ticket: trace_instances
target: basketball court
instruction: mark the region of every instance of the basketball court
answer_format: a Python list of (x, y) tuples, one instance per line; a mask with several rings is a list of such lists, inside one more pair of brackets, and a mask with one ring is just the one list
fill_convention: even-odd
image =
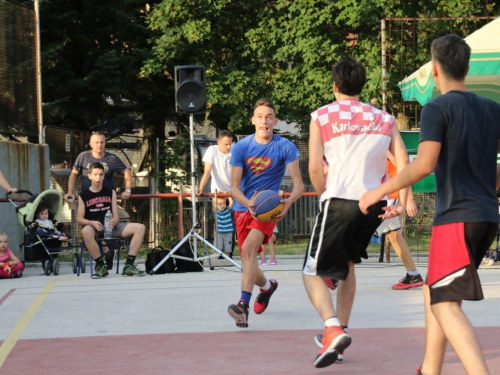
[[(322, 369), (314, 369), (313, 362), (318, 351), (313, 339), (317, 333), (322, 333), (322, 322), (310, 303), (303, 287), (300, 273), (302, 258), (280, 258), (277, 266), (262, 267), (267, 276), (278, 280), (279, 286), (267, 310), (261, 316), (250, 312), (248, 329), (237, 328), (227, 312), (228, 305), (237, 301), (240, 293), (241, 272), (235, 267), (216, 267), (214, 271), (126, 278), (113, 272), (103, 280), (91, 280), (88, 273), (76, 277), (68, 266), (62, 266), (60, 276), (41, 276), (41, 267), (28, 267), (21, 279), (0, 280), (0, 313), (2, 320), (0, 327), (0, 374), (93, 374), (116, 373), (123, 374), (326, 374), (414, 374), (422, 359), (424, 343), (424, 318), (421, 288), (404, 291), (393, 291), (390, 287), (405, 275), (401, 264), (379, 264), (374, 257), (356, 268), (358, 287), (349, 330), (353, 342), (345, 352), (344, 361)], [(464, 308), (477, 329), (491, 373), (500, 373), (500, 322), (498, 318), (500, 309), (500, 266), (480, 268), (480, 274), (486, 299), (480, 302), (464, 302)], [(449, 348), (442, 374), (465, 374), (458, 359)], [(420, 265), (421, 273), (426, 273), (425, 265)]]

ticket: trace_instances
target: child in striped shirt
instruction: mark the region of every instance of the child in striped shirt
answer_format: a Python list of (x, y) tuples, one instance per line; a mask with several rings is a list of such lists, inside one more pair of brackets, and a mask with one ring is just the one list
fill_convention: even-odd
[[(229, 207), (227, 204), (225, 197), (218, 197), (216, 202), (217, 218), (218, 245), (219, 249), (225, 253), (229, 258), (231, 251), (232, 247), (233, 235), (234, 230), (232, 221), (231, 214), (233, 210), (233, 201), (231, 197), (227, 198), (229, 202)], [(223, 259), (222, 254), (218, 259)]]

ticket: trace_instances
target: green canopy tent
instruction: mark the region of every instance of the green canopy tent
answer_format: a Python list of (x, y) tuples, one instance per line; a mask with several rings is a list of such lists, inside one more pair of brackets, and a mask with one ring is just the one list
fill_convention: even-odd
[[(419, 136), (420, 132), (416, 131), (400, 131), (400, 133), (408, 153), (410, 162), (416, 157), (419, 141)], [(435, 192), (435, 182), (434, 173), (432, 173), (423, 179), (412, 186), (412, 191), (415, 193), (431, 192)]]
[[(464, 39), (471, 48), (471, 55), (469, 72), (465, 80), (467, 89), (479, 95), (494, 100), (500, 104), (500, 16)], [(439, 91), (435, 87), (432, 77), (432, 64), (428, 62), (415, 72), (397, 84), (401, 90), (404, 101), (417, 101), (424, 106), (430, 100), (440, 95)], [(411, 162), (416, 156), (420, 132), (402, 132), (401, 134), (406, 146)], [(433, 173), (413, 186), (413, 192), (435, 192), (435, 181)]]
[[(470, 67), (466, 82), (467, 89), (476, 93), (481, 96), (488, 98), (500, 103), (500, 17), (485, 25), (480, 29), (466, 37), (465, 40), (471, 48), (471, 52)], [(432, 78), (432, 66), (430, 61), (415, 72), (397, 84), (400, 88), (404, 101), (410, 101), (415, 100), (424, 105), (433, 98), (440, 94), (435, 88), (434, 82)]]

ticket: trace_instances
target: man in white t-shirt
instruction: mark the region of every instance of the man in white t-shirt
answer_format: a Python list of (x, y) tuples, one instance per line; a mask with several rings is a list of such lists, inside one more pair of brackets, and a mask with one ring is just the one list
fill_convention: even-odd
[[(199, 187), (196, 191), (196, 195), (200, 196), (210, 176), (212, 176), (210, 192), (214, 194), (216, 190), (220, 193), (230, 193), (231, 189), (231, 165), (229, 164), (231, 157), (231, 149), (233, 137), (229, 131), (224, 130), (219, 133), (217, 145), (210, 146), (206, 151), (202, 160), (204, 163), (204, 173), (200, 181)], [(234, 251), (235, 237), (233, 232), (232, 241), (231, 252), (230, 256), (232, 257)], [(233, 224), (234, 222), (234, 213), (233, 215)]]
[(201, 195), (206, 184), (210, 176), (212, 176), (210, 193), (214, 193), (215, 191), (229, 193), (231, 189), (231, 166), (229, 163), (231, 156), (232, 134), (226, 130), (222, 130), (218, 136), (217, 145), (209, 146), (205, 153), (202, 160), (205, 164), (204, 169), (204, 173), (200, 181), (199, 187), (196, 191), (196, 195)]

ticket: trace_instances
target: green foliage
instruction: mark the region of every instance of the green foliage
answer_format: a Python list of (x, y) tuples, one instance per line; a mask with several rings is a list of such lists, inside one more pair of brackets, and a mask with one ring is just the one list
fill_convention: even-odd
[[(144, 79), (139, 77), (140, 69), (150, 53), (148, 41), (152, 34), (147, 28), (144, 21), (147, 10), (143, 1), (137, 0), (114, 0), (106, 2), (91, 0), (84, 1), (40, 0), (40, 12), (43, 92), (44, 112), (44, 124), (83, 129), (118, 116), (141, 113), (148, 126), (154, 127), (163, 124), (168, 113), (165, 109), (165, 96), (163, 92), (166, 80), (160, 76), (154, 76)], [(115, 105), (107, 105), (106, 98), (114, 99)], [(127, 99), (126, 105), (120, 104), (120, 99)], [(153, 102), (156, 109), (150, 108)]]
[[(219, 127), (237, 130), (248, 124), (253, 102), (260, 97), (270, 97), (275, 101), (279, 117), (289, 122), (296, 122), (303, 127), (308, 125), (310, 111), (333, 100), (332, 85), (330, 75), (331, 65), (350, 54), (367, 65), (368, 81), (361, 99), (367, 101), (375, 97), (381, 103), (381, 19), (385, 17), (447, 17), (479, 15), (496, 9), (494, 3), (486, 3), (475, 0), (455, 1), (426, 0), (418, 1), (374, 1), (344, 0), (334, 2), (321, 0), (278, 0), (273, 2), (212, 0), (191, 0), (183, 3), (173, 0), (165, 0), (154, 9), (149, 18), (149, 26), (161, 35), (154, 41), (153, 56), (143, 68), (143, 74), (172, 71), (176, 64), (202, 64), (207, 66), (209, 109), (207, 118)], [(422, 61), (428, 57), (428, 51), (418, 51)], [(400, 70), (399, 66), (390, 66), (396, 77)], [(405, 46), (393, 44), (394, 52)], [(398, 88), (389, 87), (389, 92)]]
[[(259, 97), (268, 97), (274, 100), (281, 119), (306, 127), (312, 110), (333, 100), (330, 72), (333, 63), (351, 54), (366, 65), (369, 79), (361, 98), (364, 102), (376, 97), (380, 104), (382, 86), (381, 53), (381, 19), (389, 17), (463, 17), (498, 14), (499, 6), (491, 1), (468, 0), (371, 1), (361, 0), (277, 0), (273, 1), (251, 0), (155, 0), (146, 4), (139, 0), (83, 1), (41, 0), (43, 79), (44, 123), (84, 128), (127, 112), (142, 114), (151, 134), (163, 138), (163, 127), (165, 120), (179, 124), (186, 119), (175, 113), (174, 66), (195, 64), (206, 66), (208, 113), (199, 120), (205, 125), (246, 133), (253, 131), (250, 122), (253, 105)], [(388, 40), (389, 51), (394, 58), (388, 69), (393, 78), (414, 70), (416, 64), (428, 60), (428, 40), (444, 30), (437, 24), (422, 23), (417, 24), (417, 30), (410, 30), (399, 40)], [(114, 99), (127, 98), (130, 104), (126, 106), (106, 105), (107, 96)], [(413, 37), (421, 41), (423, 48), (413, 51), (407, 48)], [(396, 82), (390, 79), (389, 96), (397, 91)], [(413, 63), (407, 63), (406, 56), (411, 56)]]

